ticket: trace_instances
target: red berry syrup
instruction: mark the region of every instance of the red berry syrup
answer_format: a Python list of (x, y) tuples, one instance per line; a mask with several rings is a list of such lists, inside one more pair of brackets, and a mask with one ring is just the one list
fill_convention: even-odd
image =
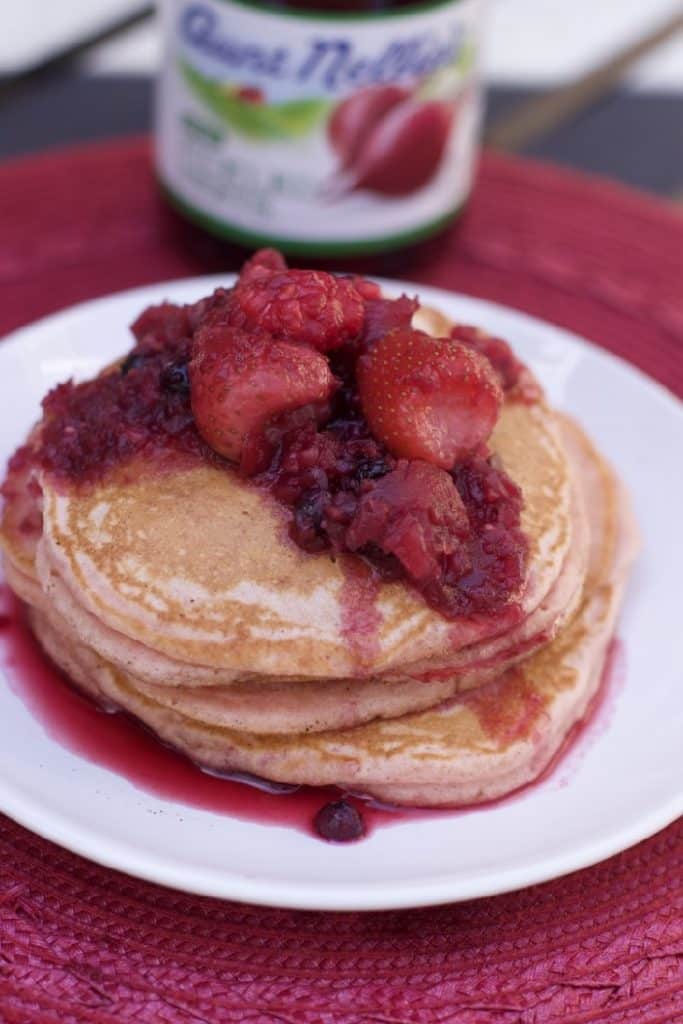
[(335, 788), (287, 786), (244, 774), (228, 777), (213, 775), (201, 769), (182, 754), (166, 746), (125, 713), (108, 713), (75, 689), (61, 671), (44, 655), (26, 623), (22, 606), (5, 586), (0, 591), (0, 664), (7, 672), (11, 687), (41, 723), (49, 735), (69, 750), (128, 779), (133, 785), (160, 798), (258, 823), (288, 826), (320, 836), (315, 824), (316, 817), (326, 805), (344, 802), (363, 820), (363, 831), (350, 837), (346, 816), (326, 816), (341, 821), (340, 836), (335, 836), (334, 825), (321, 837), (332, 841), (346, 841), (370, 833), (376, 825), (404, 819), (411, 811), (379, 809), (355, 797), (346, 796)]
[(81, 757), (121, 775), (138, 788), (163, 799), (260, 824), (288, 826), (331, 842), (350, 842), (371, 834), (376, 827), (446, 814), (473, 812), (497, 806), (525, 795), (528, 790), (546, 781), (569, 752), (576, 753), (578, 746), (608, 723), (617, 685), (623, 678), (623, 651), (618, 641), (612, 642), (601, 684), (584, 719), (572, 729), (560, 752), (537, 780), (502, 798), (481, 804), (438, 811), (433, 810), (385, 807), (342, 792), (333, 787), (288, 786), (240, 773), (230, 776), (211, 775), (183, 755), (159, 742), (152, 734), (125, 713), (109, 713), (79, 693), (41, 651), (25, 620), (23, 607), (6, 586), (0, 587), (0, 665), (7, 673), (11, 689), (32, 712), (52, 738)]

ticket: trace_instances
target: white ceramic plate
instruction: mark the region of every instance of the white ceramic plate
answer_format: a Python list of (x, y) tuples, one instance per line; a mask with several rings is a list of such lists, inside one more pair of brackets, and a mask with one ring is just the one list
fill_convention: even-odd
[[(470, 813), (402, 823), (380, 829), (362, 843), (331, 846), (292, 829), (245, 822), (158, 799), (106, 769), (85, 761), (50, 738), (9, 686), (0, 686), (0, 809), (34, 831), (92, 859), (137, 876), (193, 892), (265, 904), (322, 909), (374, 909), (421, 905), (489, 895), (539, 882), (594, 863), (654, 833), (682, 813), (683, 649), (680, 609), (683, 550), (682, 406), (670, 394), (628, 365), (556, 327), (484, 301), (420, 287), (422, 299), (464, 322), (478, 323), (508, 339), (544, 382), (553, 403), (578, 417), (631, 488), (644, 538), (642, 555), (634, 574), (619, 631), (625, 646), (626, 678), (601, 736), (588, 737), (570, 764), (516, 800)], [(68, 376), (87, 377), (129, 346), (126, 327), (145, 305), (163, 298), (189, 302), (212, 290), (219, 279), (208, 278), (157, 285), (90, 302), (21, 330), (0, 346), (0, 416), (3, 459), (21, 442), (47, 388)]]

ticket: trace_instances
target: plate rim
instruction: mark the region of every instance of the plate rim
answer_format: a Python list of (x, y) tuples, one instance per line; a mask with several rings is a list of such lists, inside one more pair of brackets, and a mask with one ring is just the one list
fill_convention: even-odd
[[(577, 846), (574, 850), (500, 871), (488, 870), (481, 875), (459, 880), (457, 875), (439, 875), (429, 879), (363, 883), (315, 883), (258, 878), (206, 868), (199, 869), (165, 861), (130, 844), (89, 831), (32, 798), (22, 797), (20, 788), (9, 784), (6, 775), (0, 775), (0, 810), (21, 825), (64, 848), (108, 868), (151, 882), (192, 894), (279, 908), (330, 911), (372, 911), (429, 906), (497, 895), (541, 883), (592, 866), (652, 836), (683, 814), (683, 792), (597, 841)], [(639, 384), (667, 406), (673, 415), (683, 417), (683, 403), (671, 390), (626, 359), (561, 326), (518, 309), (477, 296), (403, 280), (372, 277), (389, 291), (417, 290), (424, 299), (472, 302), (510, 317), (537, 330), (550, 329), (556, 338), (563, 339), (590, 351), (592, 355), (636, 377)], [(0, 343), (0, 352), (25, 344), (27, 339), (76, 315), (93, 311), (122, 299), (144, 301), (167, 290), (195, 287), (208, 289), (234, 280), (235, 275), (226, 273), (171, 279), (109, 293), (54, 311), (5, 335)]]
[(574, 855), (557, 855), (550, 859), (507, 870), (500, 876), (492, 872), (458, 885), (457, 875), (441, 875), (427, 882), (355, 883), (351, 886), (254, 879), (236, 874), (219, 876), (218, 872), (205, 869), (190, 876), (180, 868), (176, 869), (150, 855), (142, 855), (134, 846), (106, 840), (73, 826), (70, 833), (63, 817), (44, 810), (36, 803), (6, 800), (7, 791), (4, 780), (0, 780), (0, 810), (18, 824), (65, 849), (102, 866), (144, 881), (194, 895), (283, 909), (337, 912), (363, 912), (420, 908), (496, 896), (545, 883), (593, 866), (646, 840), (678, 819), (683, 813), (683, 799), (673, 800), (632, 825), (593, 845), (578, 848)]

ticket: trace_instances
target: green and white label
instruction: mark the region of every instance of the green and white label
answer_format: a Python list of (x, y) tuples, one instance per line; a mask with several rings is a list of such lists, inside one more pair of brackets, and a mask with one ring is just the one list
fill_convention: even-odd
[(180, 204), (227, 234), (293, 246), (344, 250), (362, 242), (375, 247), (385, 239), (417, 237), (459, 207), (470, 192), (482, 107), (477, 70), (481, 0), (455, 0), (363, 16), (281, 13), (241, 0), (162, 0), (165, 60), (158, 89), (157, 164), (162, 182)]

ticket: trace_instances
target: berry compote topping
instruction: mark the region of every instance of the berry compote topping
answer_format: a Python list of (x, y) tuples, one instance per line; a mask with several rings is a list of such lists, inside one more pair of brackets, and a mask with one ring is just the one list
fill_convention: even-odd
[(450, 338), (433, 338), (410, 326), (418, 302), (405, 296), (395, 300), (383, 299), (377, 285), (360, 277), (336, 276), (321, 271), (289, 270), (280, 254), (264, 249), (246, 263), (235, 286), (187, 307), (167, 303), (147, 309), (131, 327), (137, 344), (118, 366), (83, 384), (62, 383), (45, 398), (41, 435), (32, 448), (32, 458), (55, 479), (83, 486), (139, 456), (157, 468), (181, 457), (234, 468), (290, 510), (290, 536), (306, 552), (353, 552), (364, 558), (384, 580), (407, 579), (446, 617), (494, 612), (515, 600), (524, 579), (528, 545), (520, 527), (521, 493), (486, 448), (505, 396), (530, 401), (541, 394), (531, 374), (503, 342), (466, 327), (455, 327)]
[(56, 477), (86, 483), (100, 478), (109, 470), (138, 456), (164, 459), (173, 454), (217, 460), (217, 456), (197, 431), (190, 403), (188, 364), (191, 347), (193, 307), (181, 308), (165, 304), (146, 311), (132, 327), (138, 344), (114, 371), (77, 385), (69, 381), (54, 388), (43, 401), (44, 414), (38, 456), (41, 466)]

